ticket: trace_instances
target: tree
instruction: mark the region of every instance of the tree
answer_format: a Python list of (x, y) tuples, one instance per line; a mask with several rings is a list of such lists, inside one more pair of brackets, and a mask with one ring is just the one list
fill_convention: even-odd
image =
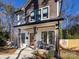
[(5, 8), (8, 14), (11, 18), (11, 25), (10, 23), (11, 27), (11, 42), (14, 38), (13, 36), (14, 34), (14, 26), (13, 28), (14, 24), (14, 10), (15, 10), (13, 6), (9, 5), (7, 5), (6, 8)]
[(0, 32), (2, 32), (2, 28), (1, 19), (0, 20)]
[[(4, 11), (4, 13), (6, 16), (7, 20), (6, 24), (6, 28), (8, 28), (9, 25), (9, 29), (11, 30), (9, 30), (11, 37), (11, 41), (13, 40), (14, 28), (13, 27), (14, 23), (13, 25), (14, 21), (14, 12), (15, 8), (14, 7), (10, 5), (4, 4), (1, 2), (0, 3), (0, 7), (3, 7), (6, 12), (6, 14)], [(10, 16), (10, 20), (9, 18)], [(10, 21), (11, 21), (11, 22), (10, 23)]]
[(0, 46), (5, 46), (6, 44), (6, 42), (9, 38), (10, 37), (8, 32), (4, 32), (2, 31), (2, 27), (1, 18), (0, 20)]

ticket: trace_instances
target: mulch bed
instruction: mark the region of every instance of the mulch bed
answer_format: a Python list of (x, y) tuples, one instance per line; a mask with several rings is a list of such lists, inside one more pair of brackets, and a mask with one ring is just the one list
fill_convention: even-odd
[(7, 54), (15, 54), (13, 53), (17, 50), (14, 48), (12, 48), (0, 47), (0, 55)]

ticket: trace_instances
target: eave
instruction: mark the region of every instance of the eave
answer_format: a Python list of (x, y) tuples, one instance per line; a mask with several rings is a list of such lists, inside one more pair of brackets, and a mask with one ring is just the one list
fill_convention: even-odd
[(62, 18), (58, 17), (60, 18), (50, 19), (37, 22), (28, 23), (19, 25), (13, 26), (16, 27), (26, 26), (39, 24), (45, 23), (52, 22), (62, 21), (64, 19)]

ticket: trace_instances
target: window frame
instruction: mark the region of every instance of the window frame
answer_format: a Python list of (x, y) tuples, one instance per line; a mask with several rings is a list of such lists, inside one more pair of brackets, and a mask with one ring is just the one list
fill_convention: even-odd
[[(40, 15), (41, 17), (40, 17), (40, 20), (41, 20), (42, 16), (41, 16), (42, 11), (41, 11), (41, 8), (35, 10), (35, 13), (36, 13), (36, 11), (38, 10), (38, 13), (39, 13), (40, 10)], [(35, 19), (37, 19), (36, 17), (37, 17), (37, 14), (35, 14)], [(39, 15), (39, 14), (38, 14)]]
[[(47, 44), (47, 39), (48, 39), (47, 35), (47, 31), (43, 31), (42, 33), (41, 31), (41, 38), (44, 43)], [(45, 36), (46, 34), (46, 38)]]
[[(40, 13), (41, 16), (39, 20), (42, 21), (42, 20), (46, 20), (50, 19), (50, 7), (48, 6), (46, 6), (35, 10), (34, 10), (30, 13), (30, 17), (29, 22), (35, 22), (37, 20), (35, 20), (31, 20), (31, 13), (34, 12), (34, 15), (35, 19), (36, 19), (37, 14), (36, 13), (37, 10), (39, 11), (40, 10), (41, 15)], [(43, 19), (43, 9), (46, 8), (48, 9), (48, 18)]]
[(34, 19), (35, 17), (35, 10), (34, 10), (30, 13), (30, 17), (29, 22), (35, 22), (35, 18), (33, 21), (31, 18), (31, 13), (34, 12)]
[[(50, 19), (50, 7), (48, 6), (43, 7), (41, 8), (42, 12), (41, 10), (42, 14), (41, 12), (41, 18), (42, 16), (41, 20), (46, 20)], [(46, 9), (44, 8), (48, 8), (48, 18), (43, 19), (43, 9)]]
[(51, 44), (55, 44), (55, 31), (48, 31), (48, 35), (49, 43)]
[[(41, 39), (44, 43), (49, 44), (55, 44), (56, 38), (56, 31), (55, 30), (51, 31), (52, 30), (48, 31), (42, 31), (41, 34)], [(53, 40), (55, 41), (51, 40), (52, 41), (51, 43), (50, 40), (51, 39), (50, 36), (52, 34), (53, 35), (54, 33), (54, 36), (51, 37), (55, 39)], [(45, 34), (44, 32), (48, 33), (45, 35), (48, 35), (46, 37), (47, 39), (44, 38), (44, 34)], [(49, 32), (53, 32), (51, 34), (49, 34)], [(44, 41), (45, 40), (47, 41)]]

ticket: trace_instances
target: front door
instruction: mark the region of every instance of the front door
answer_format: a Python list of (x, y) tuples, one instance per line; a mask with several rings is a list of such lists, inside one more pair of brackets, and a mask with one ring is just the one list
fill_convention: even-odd
[(25, 47), (29, 45), (28, 40), (28, 36), (29, 38), (28, 33), (21, 33), (21, 36), (23, 47)]
[(35, 41), (34, 38), (34, 33), (30, 33), (30, 46), (34, 46)]

